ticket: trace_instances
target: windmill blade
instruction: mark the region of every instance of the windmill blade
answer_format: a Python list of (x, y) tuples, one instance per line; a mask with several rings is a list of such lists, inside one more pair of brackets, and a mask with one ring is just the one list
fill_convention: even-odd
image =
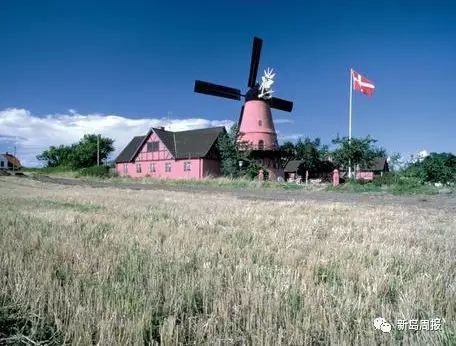
[(269, 101), (270, 107), (273, 108), (284, 111), (289, 112), (291, 112), (293, 108), (293, 102), (289, 101), (274, 97), (272, 97)]
[(211, 83), (198, 80), (195, 81), (194, 92), (201, 93), (216, 96), (223, 97), (236, 100), (240, 100), (241, 94), (239, 89), (232, 88)]
[(248, 86), (249, 88), (253, 88), (255, 86), (257, 75), (258, 70), (261, 51), (262, 45), (262, 39), (255, 37), (254, 37), (251, 60), (249, 78), (248, 82)]

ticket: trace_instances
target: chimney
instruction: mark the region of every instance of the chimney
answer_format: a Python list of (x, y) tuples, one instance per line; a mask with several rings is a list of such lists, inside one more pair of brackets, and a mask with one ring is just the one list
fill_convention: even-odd
[(162, 126), (157, 127), (161, 130), (165, 130), (166, 129)]

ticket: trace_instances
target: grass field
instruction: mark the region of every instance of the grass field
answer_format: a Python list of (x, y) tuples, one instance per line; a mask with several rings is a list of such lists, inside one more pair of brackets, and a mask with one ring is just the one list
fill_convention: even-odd
[(331, 182), (325, 182), (321, 184), (297, 184), (293, 182), (280, 182), (251, 180), (246, 178), (210, 177), (203, 179), (170, 179), (153, 177), (147, 176), (143, 178), (135, 178), (116, 176), (110, 173), (105, 176), (94, 176), (83, 174), (79, 171), (64, 167), (47, 167), (43, 168), (28, 168), (24, 169), (24, 173), (28, 175), (47, 175), (55, 177), (74, 178), (90, 181), (99, 181), (107, 183), (120, 184), (138, 183), (152, 185), (181, 186), (210, 187), (246, 189), (253, 190), (263, 189), (276, 190), (306, 190), (313, 191), (324, 190), (329, 192), (389, 194), (396, 195), (423, 195), (456, 194), (456, 188), (454, 184), (437, 187), (429, 183), (424, 184), (413, 178), (402, 177), (398, 174), (390, 173), (382, 177), (376, 177), (375, 182), (354, 181), (350, 181), (343, 183), (336, 187), (332, 186)]
[[(25, 174), (31, 175), (35, 174), (69, 178), (77, 178), (92, 181), (100, 181), (119, 184), (126, 183), (158, 184), (170, 186), (199, 186), (220, 187), (246, 189), (270, 189), (293, 190), (308, 188), (315, 189), (319, 187), (311, 186), (306, 187), (304, 184), (299, 184), (287, 182), (277, 182), (252, 180), (247, 178), (209, 177), (202, 179), (170, 179), (153, 177), (147, 176), (143, 178), (134, 178), (109, 175), (104, 177), (88, 176), (81, 175), (80, 171), (70, 169), (63, 167), (47, 167), (43, 168), (28, 168), (23, 170)], [(327, 186), (322, 186), (318, 189), (323, 189)]]
[[(326, 202), (280, 202), (241, 200), (229, 195), (159, 191), (140, 191), (47, 184), (23, 178), (0, 177), (0, 344), (5, 344), (138, 345), (158, 344), (167, 345), (307, 345), (350, 344), (362, 345), (385, 344), (456, 345), (456, 218), (454, 210), (368, 204), (363, 205)], [(442, 318), (441, 331), (399, 331), (394, 324), (399, 319), (429, 319)], [(390, 334), (375, 330), (371, 321), (380, 315), (394, 325)]]

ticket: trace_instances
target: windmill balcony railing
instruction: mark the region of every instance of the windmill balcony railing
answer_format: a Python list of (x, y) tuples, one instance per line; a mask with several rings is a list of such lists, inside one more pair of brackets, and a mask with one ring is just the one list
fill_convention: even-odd
[(261, 151), (275, 151), (279, 150), (279, 146), (277, 144), (275, 145), (254, 144), (250, 143), (243, 143), (238, 145), (238, 148), (241, 150)]

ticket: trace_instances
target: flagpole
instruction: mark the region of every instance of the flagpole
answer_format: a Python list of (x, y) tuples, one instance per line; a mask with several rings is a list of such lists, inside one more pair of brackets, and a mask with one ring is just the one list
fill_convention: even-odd
[[(352, 132), (352, 99), (353, 79), (353, 71), (351, 67), (350, 69), (350, 83), (349, 102), (349, 145), (351, 144)], [(351, 161), (349, 158), (349, 171), (348, 175), (350, 179), (351, 177)]]

